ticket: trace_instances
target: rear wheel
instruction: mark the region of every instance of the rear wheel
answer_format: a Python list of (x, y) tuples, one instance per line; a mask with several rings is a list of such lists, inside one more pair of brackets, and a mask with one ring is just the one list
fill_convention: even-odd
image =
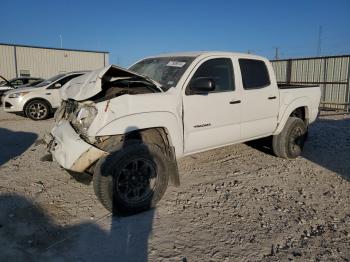
[(168, 184), (169, 176), (169, 172), (166, 159), (163, 153), (156, 145), (138, 143), (127, 146), (116, 152), (98, 161), (94, 169), (93, 182), (95, 194), (103, 205), (110, 211), (118, 215), (125, 215), (134, 214), (146, 210), (155, 206), (165, 193)]
[(33, 100), (28, 103), (25, 108), (25, 113), (27, 117), (33, 120), (42, 120), (47, 119), (50, 113), (50, 107), (48, 103), (42, 100)]
[(281, 133), (278, 135), (273, 136), (272, 147), (273, 147), (273, 151), (275, 155), (283, 158), (290, 158), (292, 159), (298, 157), (302, 152), (307, 135), (307, 128), (303, 120), (299, 118), (295, 117), (290, 117), (287, 121)]

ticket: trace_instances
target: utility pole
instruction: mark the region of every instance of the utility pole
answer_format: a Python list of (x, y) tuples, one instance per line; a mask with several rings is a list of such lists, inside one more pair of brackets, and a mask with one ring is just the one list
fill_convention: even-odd
[(250, 54), (251, 54), (251, 50), (248, 50), (247, 53)]
[(62, 48), (62, 38), (61, 34), (59, 34), (60, 42), (60, 48)]
[(278, 60), (279, 58), (279, 47), (276, 47), (275, 50), (275, 60)]
[(322, 28), (323, 30), (322, 26), (319, 26), (318, 38), (317, 47), (317, 54), (315, 55), (320, 56), (321, 56), (322, 44), (322, 30), (323, 32)]

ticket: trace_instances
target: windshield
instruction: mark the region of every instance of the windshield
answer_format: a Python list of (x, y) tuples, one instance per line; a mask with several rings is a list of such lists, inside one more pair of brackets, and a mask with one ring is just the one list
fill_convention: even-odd
[(151, 58), (145, 59), (137, 63), (128, 69), (137, 73), (148, 77), (152, 79), (161, 84), (161, 88), (165, 91), (172, 87), (176, 85), (185, 71), (195, 58), (196, 57), (160, 57), (156, 58)]
[(61, 74), (54, 76), (34, 86), (37, 87), (42, 87), (50, 84), (63, 77), (66, 74)]

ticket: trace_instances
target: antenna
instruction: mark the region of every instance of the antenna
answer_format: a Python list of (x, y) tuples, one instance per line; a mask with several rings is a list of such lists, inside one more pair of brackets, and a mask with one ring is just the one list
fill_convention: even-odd
[(61, 34), (59, 34), (60, 42), (60, 48), (62, 48), (62, 38)]

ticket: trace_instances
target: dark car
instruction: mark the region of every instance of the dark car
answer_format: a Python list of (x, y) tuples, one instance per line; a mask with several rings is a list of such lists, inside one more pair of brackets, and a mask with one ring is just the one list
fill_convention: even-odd
[(0, 87), (6, 86), (15, 87), (25, 85), (31, 85), (31, 84), (39, 81), (43, 81), (45, 79), (34, 77), (22, 77), (14, 78), (10, 80), (5, 79), (4, 77), (0, 76)]

